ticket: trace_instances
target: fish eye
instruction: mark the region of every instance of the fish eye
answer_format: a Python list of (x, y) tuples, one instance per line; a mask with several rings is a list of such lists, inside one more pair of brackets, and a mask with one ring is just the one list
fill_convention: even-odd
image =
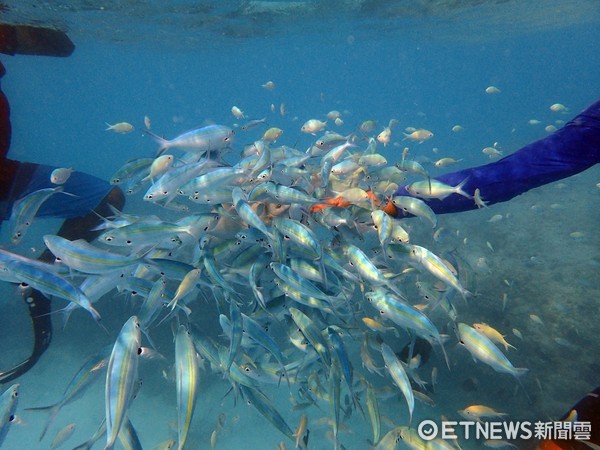
[(127, 240), (126, 243), (127, 245), (131, 245), (132, 243), (132, 241), (131, 240)]
[(167, 195), (168, 193), (168, 191), (163, 191), (163, 195)]
[(113, 238), (112, 236), (106, 236), (105, 239), (105, 241), (110, 242), (114, 239)]
[(150, 194), (146, 196), (147, 199), (151, 199), (154, 197), (152, 196), (154, 195)]

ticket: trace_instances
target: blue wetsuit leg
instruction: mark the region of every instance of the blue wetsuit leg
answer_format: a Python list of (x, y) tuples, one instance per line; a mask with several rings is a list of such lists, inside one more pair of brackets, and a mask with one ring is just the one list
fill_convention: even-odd
[[(466, 179), (463, 191), (472, 195), (478, 187), (482, 198), (489, 204), (503, 202), (536, 187), (577, 174), (600, 162), (600, 101), (598, 101), (570, 121), (562, 128), (551, 135), (526, 146), (516, 152), (497, 161), (489, 164), (442, 175), (435, 179), (454, 187)], [(425, 200), (436, 214), (450, 213), (475, 209), (477, 206), (473, 200), (457, 194), (452, 194), (443, 200), (429, 199)], [(395, 195), (411, 195), (404, 186), (398, 189)], [(399, 210), (399, 216), (404, 213)]]
[[(43, 203), (36, 216), (41, 217), (50, 217), (67, 219), (84, 216), (96, 208), (113, 187), (107, 181), (83, 172), (74, 171), (63, 185), (64, 192), (72, 195), (56, 193)], [(51, 173), (56, 167), (44, 165), (38, 165), (35, 169), (27, 186), (20, 196), (24, 196), (30, 193), (43, 188), (55, 187), (50, 180)]]

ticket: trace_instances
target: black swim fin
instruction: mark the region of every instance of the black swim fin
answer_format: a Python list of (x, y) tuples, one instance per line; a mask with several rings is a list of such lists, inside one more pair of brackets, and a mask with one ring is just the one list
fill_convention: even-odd
[(26, 25), (18, 25), (0, 24), (0, 53), (11, 55), (19, 54), (64, 57), (70, 56), (73, 53), (75, 46), (68, 36), (63, 32), (54, 28)]
[(34, 346), (31, 355), (23, 361), (7, 371), (0, 372), (0, 384), (8, 383), (28, 371), (39, 359), (49, 346), (52, 338), (51, 301), (38, 291), (30, 288), (26, 287), (23, 293), (24, 300), (29, 309), (29, 315), (32, 321), (34, 333)]

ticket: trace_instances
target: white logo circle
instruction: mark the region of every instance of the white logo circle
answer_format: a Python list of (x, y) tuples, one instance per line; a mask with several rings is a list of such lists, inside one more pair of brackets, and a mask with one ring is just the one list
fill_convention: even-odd
[(429, 441), (435, 439), (438, 433), (438, 427), (436, 423), (432, 420), (425, 420), (419, 424), (417, 429), (419, 437), (425, 441)]

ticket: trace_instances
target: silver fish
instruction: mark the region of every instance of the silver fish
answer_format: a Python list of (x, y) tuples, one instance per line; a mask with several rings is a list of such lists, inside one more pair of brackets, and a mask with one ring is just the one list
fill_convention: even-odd
[(143, 131), (152, 137), (160, 146), (158, 154), (160, 154), (167, 149), (174, 147), (182, 148), (197, 153), (209, 152), (222, 149), (231, 145), (233, 141), (233, 137), (235, 133), (231, 128), (220, 125), (209, 125), (204, 127), (186, 132), (170, 140), (165, 139), (148, 130)]
[(63, 186), (56, 187), (37, 190), (14, 202), (12, 209), (10, 220), (11, 224), (11, 239), (13, 244), (17, 244), (21, 241), (28, 229), (42, 204), (55, 194), (63, 191)]
[(176, 380), (177, 392), (178, 430), (178, 449), (181, 450), (184, 446), (192, 419), (196, 401), (196, 392), (198, 384), (198, 355), (190, 332), (181, 324), (176, 336), (175, 347)]
[(123, 326), (114, 345), (108, 364), (105, 391), (105, 400), (107, 437), (105, 450), (109, 450), (113, 448), (121, 427), (127, 415), (128, 409), (133, 398), (136, 385), (141, 343), (141, 335), (140, 326), (137, 316), (132, 316)]

